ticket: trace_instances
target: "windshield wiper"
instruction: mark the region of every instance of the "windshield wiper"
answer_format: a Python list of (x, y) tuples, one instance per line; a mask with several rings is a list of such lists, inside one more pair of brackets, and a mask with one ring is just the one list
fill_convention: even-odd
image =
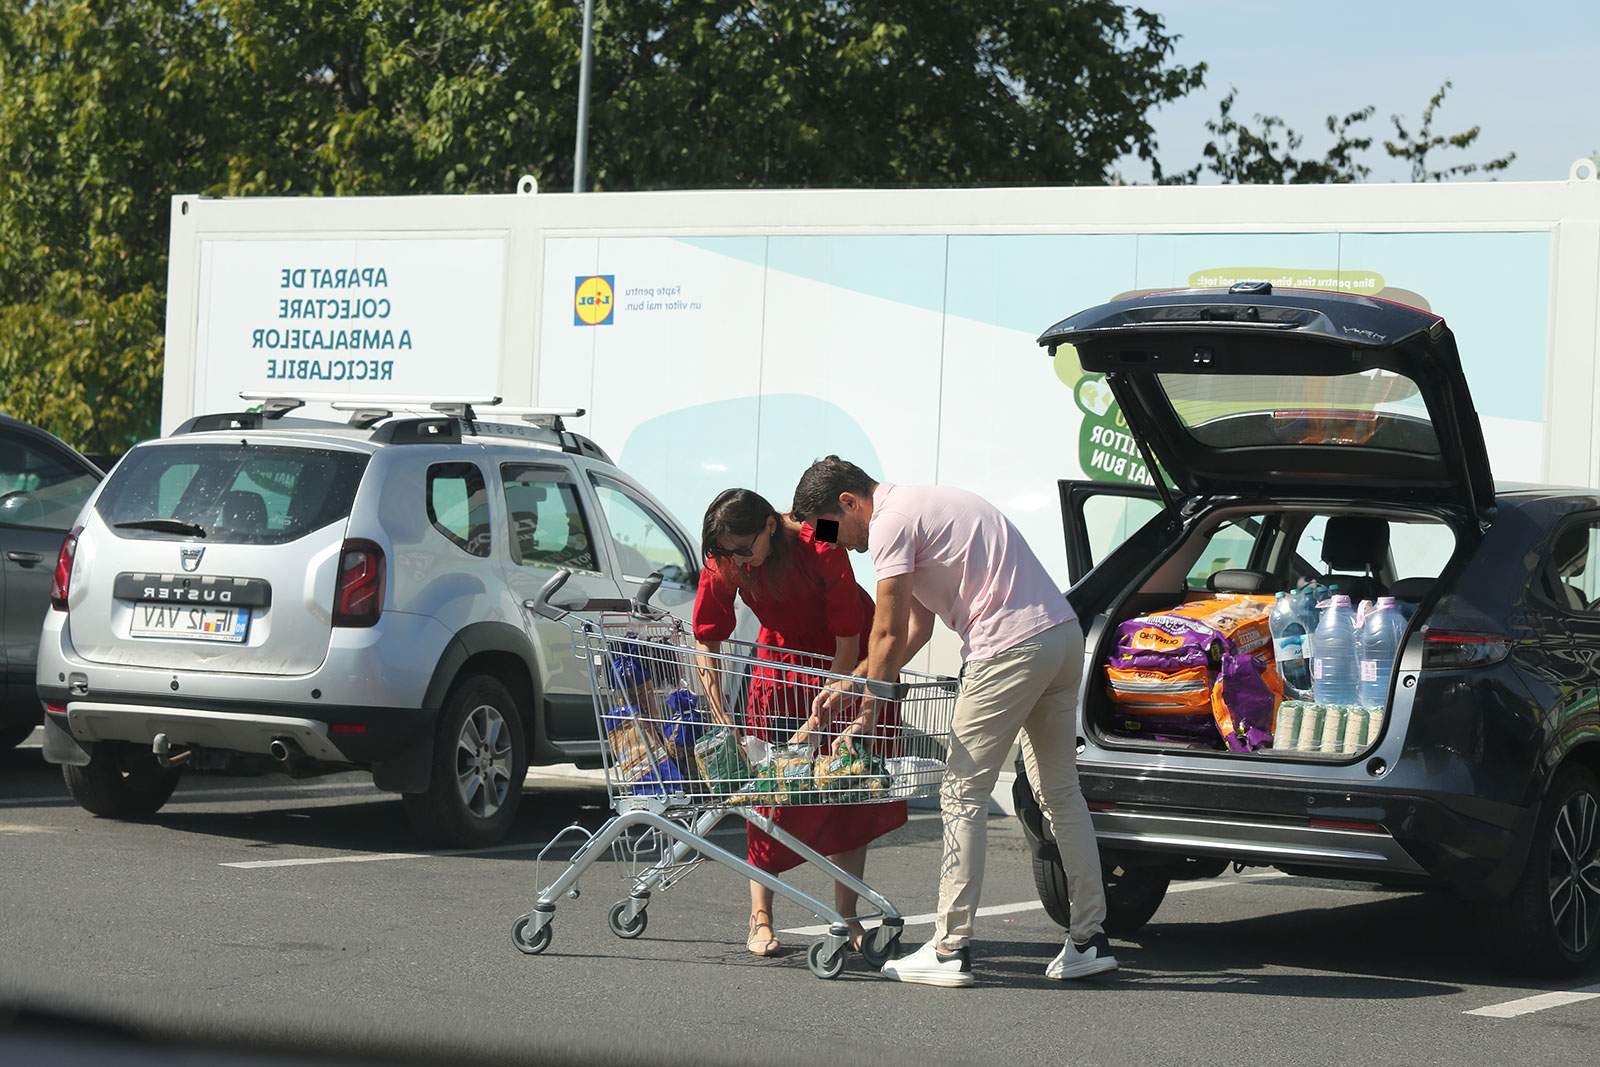
[(199, 537), (203, 539), (206, 535), (205, 529), (197, 524), (175, 519), (159, 518), (150, 518), (116, 523), (112, 525), (118, 529), (137, 529)]

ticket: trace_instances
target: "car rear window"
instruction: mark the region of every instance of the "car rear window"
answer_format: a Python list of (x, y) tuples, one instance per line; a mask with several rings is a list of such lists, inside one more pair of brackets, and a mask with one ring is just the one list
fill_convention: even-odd
[(207, 444), (165, 445), (133, 449), (116, 467), (97, 502), (96, 511), (118, 536), (139, 539), (169, 539), (184, 535), (173, 530), (116, 528), (121, 524), (169, 520), (193, 524), (204, 530), (204, 540), (211, 543), (284, 544), (347, 517), (369, 457), (360, 453), (293, 447)]
[(1404, 375), (1383, 369), (1345, 375), (1284, 374), (1280, 375), (1159, 373), (1160, 384), (1183, 426), (1202, 445), (1219, 448), (1296, 445), (1340, 445), (1376, 448), (1438, 456), (1440, 447), (1416, 383)]

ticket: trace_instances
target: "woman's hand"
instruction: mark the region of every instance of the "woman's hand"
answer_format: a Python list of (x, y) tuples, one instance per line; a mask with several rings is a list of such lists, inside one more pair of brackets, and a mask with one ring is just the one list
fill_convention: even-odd
[(822, 720), (814, 712), (801, 727), (788, 739), (787, 744), (792, 746), (811, 743), (812, 736), (820, 730)]
[(832, 722), (839, 718), (850, 700), (855, 696), (860, 687), (858, 681), (835, 680), (818, 692), (812, 703), (812, 719)]

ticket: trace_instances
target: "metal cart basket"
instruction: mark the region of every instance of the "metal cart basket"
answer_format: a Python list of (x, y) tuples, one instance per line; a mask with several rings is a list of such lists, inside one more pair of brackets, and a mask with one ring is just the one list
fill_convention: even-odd
[[(587, 665), (612, 815), (597, 832), (575, 824), (558, 834), (539, 855), (540, 865), (556, 848), (578, 845), (559, 877), (541, 889), (532, 909), (514, 922), (513, 941), (524, 954), (539, 954), (552, 943), (555, 903), (565, 892), (576, 898), (579, 877), (607, 851), (629, 867), (629, 894), (610, 908), (607, 925), (619, 938), (635, 938), (645, 931), (652, 892), (666, 890), (708, 858), (788, 898), (828, 923), (828, 932), (809, 945), (807, 963), (817, 977), (832, 978), (843, 970), (852, 919), (880, 919), (860, 947), (867, 962), (876, 967), (892, 955), (905, 920), (887, 898), (785, 830), (771, 815), (780, 806), (882, 803), (935, 796), (944, 772), (957, 687), (956, 679), (906, 672), (893, 684), (832, 673), (826, 657), (734, 641), (723, 642), (715, 653), (700, 650), (681, 620), (647, 605), (653, 581), (626, 608), (586, 619), (550, 604), (568, 574), (560, 571), (525, 608), (569, 627), (576, 656)], [(861, 897), (860, 914), (849, 917), (709, 839), (720, 823), (733, 817), (752, 824)]]

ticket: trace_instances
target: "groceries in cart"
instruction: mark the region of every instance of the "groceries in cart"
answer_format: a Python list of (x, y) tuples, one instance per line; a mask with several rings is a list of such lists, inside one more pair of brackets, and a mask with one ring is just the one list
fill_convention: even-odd
[[(787, 738), (760, 737), (747, 712), (753, 684), (770, 684), (775, 657), (793, 657), (793, 651), (725, 641), (720, 652), (697, 650), (684, 624), (636, 599), (630, 613), (603, 612), (598, 621), (580, 618), (549, 603), (568, 575), (561, 572), (526, 606), (543, 618), (565, 624), (572, 633), (574, 654), (589, 674), (612, 815), (597, 831), (576, 823), (555, 836), (535, 859), (535, 882), (541, 887), (531, 908), (513, 922), (512, 940), (520, 952), (539, 955), (552, 944), (557, 901), (579, 897), (578, 879), (606, 854), (629, 867), (627, 896), (610, 907), (606, 923), (619, 938), (634, 938), (646, 931), (652, 894), (665, 890), (709, 859), (798, 902), (827, 925), (807, 951), (807, 965), (818, 977), (831, 978), (843, 971), (852, 920), (881, 919), (858, 950), (874, 968), (892, 956), (905, 920), (880, 892), (784, 828), (771, 809), (797, 803), (884, 803), (934, 795), (951, 740), (957, 680), (905, 671), (887, 694), (862, 694), (863, 681), (829, 673), (796, 671), (784, 660), (782, 685), (800, 688), (801, 723), (782, 713), (767, 719), (801, 727)], [(857, 894), (866, 908), (848, 916), (710, 839), (718, 824), (736, 818), (765, 833), (830, 879)], [(848, 725), (805, 716), (824, 687), (854, 690)], [(539, 865), (576, 843), (556, 880), (545, 884)]]
[(1117, 646), (1106, 666), (1107, 683), (1119, 728), (1126, 733), (1161, 739), (1204, 743), (1248, 753), (1271, 742), (1275, 712), (1284, 690), (1275, 664), (1268, 621), (1274, 598), (1242, 594), (1220, 594), (1168, 610), (1136, 618), (1120, 624)]

